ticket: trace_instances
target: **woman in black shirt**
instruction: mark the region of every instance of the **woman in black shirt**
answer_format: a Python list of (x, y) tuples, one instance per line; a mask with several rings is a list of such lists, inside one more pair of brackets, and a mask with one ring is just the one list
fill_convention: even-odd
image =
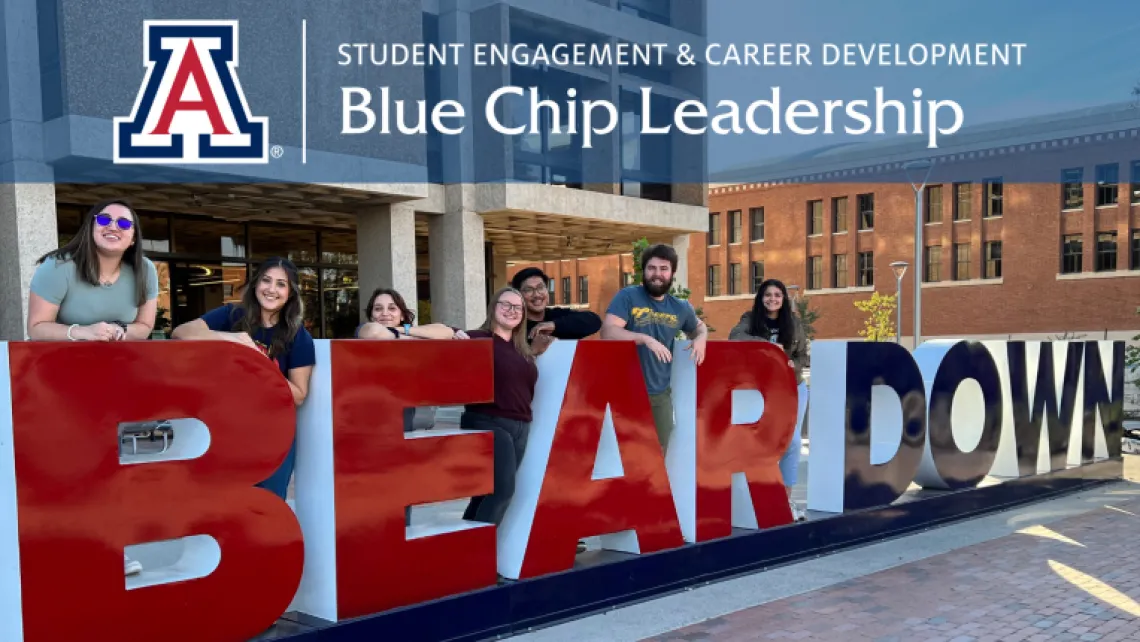
[(510, 287), (497, 291), (489, 306), (487, 320), (480, 329), (465, 332), (471, 339), (490, 338), (494, 344), (494, 402), (467, 405), (460, 421), (461, 429), (492, 431), (494, 436), (494, 489), (492, 494), (473, 498), (464, 514), (464, 519), (500, 524), (514, 492), (516, 474), (525, 450), (532, 416), (531, 409), (538, 372), (534, 356), (527, 340), (524, 301), (520, 292)]

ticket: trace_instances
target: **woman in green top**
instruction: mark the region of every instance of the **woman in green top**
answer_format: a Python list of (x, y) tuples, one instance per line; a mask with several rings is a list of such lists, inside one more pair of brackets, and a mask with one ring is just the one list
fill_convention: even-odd
[(154, 326), (157, 308), (158, 280), (154, 264), (144, 256), (142, 248), (143, 237), (139, 219), (126, 201), (115, 199), (96, 204), (81, 220), (79, 232), (67, 245), (40, 257), (31, 285), (27, 330), (30, 340), (111, 341), (148, 339)]
[[(32, 341), (101, 341), (146, 340), (154, 327), (157, 308), (158, 282), (155, 265), (144, 257), (142, 246), (143, 238), (137, 215), (124, 200), (110, 200), (95, 205), (82, 219), (78, 233), (67, 245), (40, 258), (30, 288), (27, 333)], [(131, 575), (142, 572), (142, 565), (124, 554), (124, 574)]]

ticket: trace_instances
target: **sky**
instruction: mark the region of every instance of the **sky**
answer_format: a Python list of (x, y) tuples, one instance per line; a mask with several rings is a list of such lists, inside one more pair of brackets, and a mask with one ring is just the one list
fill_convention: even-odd
[[(802, 42), (811, 44), (815, 66), (778, 68), (709, 67), (707, 105), (726, 98), (743, 105), (771, 95), (771, 86), (779, 86), (784, 105), (799, 98), (812, 101), (874, 99), (874, 87), (883, 86), (888, 96), (910, 103), (912, 89), (922, 87), (925, 99), (951, 99), (961, 104), (965, 115), (964, 126), (1046, 114), (1132, 100), (1131, 90), (1140, 78), (1140, 5), (1134, 0), (1102, 0), (1087, 4), (1058, 0), (955, 0), (949, 3), (920, 0), (708, 0), (708, 41), (722, 43)], [(1025, 42), (1022, 67), (823, 67), (819, 61), (821, 43), (926, 43)], [(884, 136), (821, 135), (797, 136), (785, 133), (778, 136), (738, 135), (709, 137), (710, 169), (715, 171), (755, 161), (762, 161), (842, 142), (875, 142)]]

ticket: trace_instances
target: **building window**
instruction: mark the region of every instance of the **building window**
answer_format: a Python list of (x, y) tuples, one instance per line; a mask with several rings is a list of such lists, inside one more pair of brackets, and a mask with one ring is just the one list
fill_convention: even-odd
[(985, 263), (984, 278), (989, 279), (997, 279), (1002, 278), (1002, 241), (992, 241), (985, 244)]
[(1070, 168), (1062, 171), (1062, 207), (1066, 210), (1079, 209), (1083, 208), (1083, 168)]
[(562, 277), (562, 303), (565, 305), (571, 304), (571, 281), (570, 277)]
[(720, 213), (710, 213), (709, 216), (708, 234), (707, 245), (712, 246), (719, 245), (720, 241)]
[(742, 235), (742, 212), (739, 210), (729, 211), (730, 233), (729, 243), (740, 243)]
[(857, 205), (859, 213), (859, 230), (871, 230), (874, 226), (874, 194), (861, 194), (857, 196)]
[(1140, 230), (1133, 230), (1131, 237), (1131, 269), (1136, 270), (1140, 270)]
[(833, 266), (832, 283), (834, 288), (844, 288), (848, 287), (848, 279), (847, 258), (847, 254), (837, 254), (833, 256)]
[(754, 261), (751, 265), (752, 284), (750, 292), (754, 294), (759, 291), (760, 286), (765, 279), (764, 268), (764, 263), (761, 261)]
[(817, 290), (822, 288), (822, 279), (823, 269), (821, 256), (813, 256), (808, 258), (807, 281), (807, 290)]
[(966, 221), (971, 219), (971, 213), (972, 183), (958, 183), (953, 186), (955, 197), (955, 203), (953, 215), (953, 220), (958, 221)]
[(823, 200), (808, 201), (808, 231), (809, 235), (821, 235), (823, 232)]
[(925, 223), (940, 223), (942, 220), (942, 185), (927, 186), (926, 199), (926, 203), (927, 209), (925, 219)]
[(874, 285), (874, 277), (873, 252), (859, 252), (857, 257), (858, 287), (870, 287)]
[(848, 228), (847, 205), (848, 201), (847, 197), (832, 198), (833, 224), (833, 233), (843, 233), (847, 232)]
[(633, 285), (633, 272), (624, 272), (622, 281), (623, 287)]
[(970, 245), (966, 243), (954, 245), (955, 255), (955, 261), (954, 280), (962, 281), (970, 279)]
[(763, 207), (750, 208), (751, 234), (751, 241), (760, 241), (764, 240), (764, 223), (765, 213)]
[(557, 301), (556, 295), (555, 284), (555, 279), (551, 278), (548, 283), (548, 291), (551, 302)]
[(1106, 233), (1098, 233), (1096, 247), (1095, 271), (1111, 271), (1116, 270), (1117, 264), (1117, 232), (1108, 232)]
[(985, 181), (983, 183), (986, 202), (984, 216), (985, 218), (1001, 217), (1003, 214), (1003, 184), (1001, 178), (992, 178)]
[(924, 282), (937, 282), (941, 281), (941, 265), (942, 261), (941, 252), (942, 247), (940, 246), (928, 246), (924, 248), (925, 256), (925, 267)]
[(1063, 237), (1062, 256), (1062, 273), (1066, 274), (1079, 273), (1083, 271), (1083, 245), (1081, 235), (1067, 235)]
[(579, 304), (589, 304), (589, 291), (588, 276), (578, 276), (578, 290)]
[(729, 267), (729, 295), (736, 295), (741, 293), (741, 265), (738, 263), (732, 263)]
[(1095, 202), (1096, 206), (1113, 206), (1118, 204), (1119, 196), (1119, 165), (1115, 163), (1096, 166), (1096, 198)]
[(707, 269), (708, 280), (707, 287), (707, 295), (711, 297), (718, 296), (720, 295), (720, 265), (710, 265)]
[(1140, 161), (1133, 161), (1131, 164), (1131, 204), (1140, 204)]

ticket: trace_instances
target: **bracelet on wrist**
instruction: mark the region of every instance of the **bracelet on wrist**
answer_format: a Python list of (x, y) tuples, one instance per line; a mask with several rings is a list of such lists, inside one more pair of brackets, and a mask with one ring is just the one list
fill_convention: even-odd
[(66, 337), (70, 341), (77, 341), (77, 339), (72, 336), (72, 332), (79, 324), (71, 324), (68, 328)]

